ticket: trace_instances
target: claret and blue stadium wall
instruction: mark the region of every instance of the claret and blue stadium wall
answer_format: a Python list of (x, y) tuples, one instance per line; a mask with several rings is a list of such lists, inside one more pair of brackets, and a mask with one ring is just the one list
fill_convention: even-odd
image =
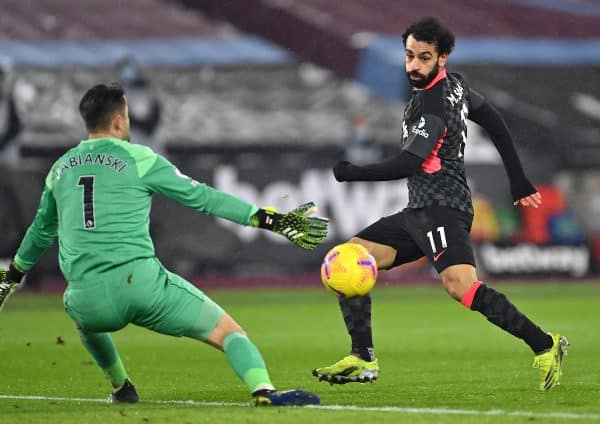
[[(228, 278), (257, 281), (272, 279), (292, 285), (311, 277), (316, 283), (320, 261), (325, 252), (336, 243), (347, 240), (357, 231), (379, 218), (403, 208), (407, 201), (406, 182), (364, 183), (340, 184), (334, 180), (330, 168), (335, 149), (305, 149), (287, 152), (276, 149), (242, 149), (233, 147), (222, 151), (174, 153), (168, 155), (186, 174), (259, 205), (271, 205), (286, 211), (305, 201), (315, 200), (321, 214), (331, 219), (331, 232), (324, 245), (313, 252), (301, 251), (282, 238), (267, 232), (239, 226), (220, 219), (205, 216), (162, 197), (156, 197), (152, 211), (151, 231), (159, 258), (170, 268), (191, 278), (218, 281)], [(482, 274), (503, 278), (526, 277), (587, 277), (598, 273), (598, 239), (585, 233), (576, 215), (568, 210), (560, 190), (554, 185), (540, 187), (545, 200), (544, 208), (520, 214), (511, 204), (506, 180), (500, 168), (487, 165), (471, 165), (468, 170), (478, 190), (474, 195), (476, 214), (472, 235), (475, 241), (478, 264)], [(5, 257), (12, 253), (35, 212), (45, 173), (41, 168), (13, 169), (3, 175), (3, 199), (15, 199), (2, 204), (3, 225), (7, 230), (0, 246)], [(422, 261), (383, 276), (389, 281), (410, 282), (435, 279), (432, 269)], [(56, 248), (52, 248), (36, 268), (31, 280), (52, 275), (58, 278)], [(491, 201), (496, 197), (505, 198), (502, 202)], [(497, 188), (504, 194), (498, 196)]]

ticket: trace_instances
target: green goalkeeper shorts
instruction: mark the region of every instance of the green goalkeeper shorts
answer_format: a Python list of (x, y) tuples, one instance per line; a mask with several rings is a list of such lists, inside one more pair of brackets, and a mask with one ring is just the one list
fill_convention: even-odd
[(223, 309), (200, 290), (180, 276), (170, 272), (155, 258), (137, 260), (118, 267), (108, 272), (92, 276), (84, 281), (70, 281), (63, 298), (65, 309), (81, 330), (93, 332), (110, 332), (118, 330), (130, 323), (141, 326), (160, 333), (176, 336), (188, 336), (205, 341), (214, 329), (224, 313)]

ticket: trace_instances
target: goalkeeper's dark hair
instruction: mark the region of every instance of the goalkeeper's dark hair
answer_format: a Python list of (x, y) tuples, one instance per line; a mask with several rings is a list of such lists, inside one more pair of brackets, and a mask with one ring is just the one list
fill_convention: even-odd
[(450, 54), (454, 48), (455, 42), (455, 37), (453, 33), (442, 25), (435, 17), (427, 17), (409, 26), (403, 34), (402, 36), (404, 47), (408, 38), (411, 34), (417, 41), (425, 42), (436, 46), (438, 54)]
[(88, 131), (96, 131), (108, 129), (115, 113), (123, 113), (125, 108), (126, 102), (124, 95), (124, 90), (120, 83), (113, 83), (96, 85), (87, 91), (82, 98), (79, 105), (79, 112), (85, 122)]

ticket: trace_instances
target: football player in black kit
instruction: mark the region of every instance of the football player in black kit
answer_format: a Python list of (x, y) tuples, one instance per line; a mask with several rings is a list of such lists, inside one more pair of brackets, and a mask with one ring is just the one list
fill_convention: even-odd
[[(454, 46), (454, 35), (434, 18), (426, 18), (410, 26), (403, 35), (405, 50), (405, 70), (413, 89), (404, 113), (402, 147), (398, 155), (378, 163), (359, 166), (346, 161), (339, 162), (332, 168), (337, 181), (384, 181), (408, 178), (409, 203), (401, 212), (383, 218), (356, 234), (350, 241), (365, 246), (374, 257), (380, 269), (388, 269), (426, 256), (440, 275), (444, 287), (450, 296), (472, 310), (477, 311), (498, 327), (523, 340), (535, 352), (534, 366), (540, 373), (539, 390), (548, 390), (560, 383), (562, 361), (569, 343), (563, 335), (545, 332), (522, 313), (504, 295), (480, 281), (476, 273), (474, 255), (469, 235), (474, 214), (469, 188), (467, 184), (463, 157), (468, 119), (482, 126), (488, 133), (500, 155), (507, 173), (514, 204), (524, 207), (539, 207), (542, 197), (525, 175), (508, 129), (499, 112), (457, 74), (447, 72), (445, 65)], [(379, 369), (373, 346), (371, 323), (371, 296), (339, 299), (342, 314), (352, 342), (351, 354), (331, 366), (314, 369), (312, 374), (320, 380), (336, 384), (373, 381), (378, 378)]]

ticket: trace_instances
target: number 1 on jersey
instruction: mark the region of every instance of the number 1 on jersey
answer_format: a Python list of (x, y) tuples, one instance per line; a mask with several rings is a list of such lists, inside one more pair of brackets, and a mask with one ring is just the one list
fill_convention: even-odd
[(78, 182), (78, 186), (83, 188), (82, 206), (83, 210), (83, 221), (85, 229), (95, 229), (94, 202), (94, 184), (95, 176), (81, 176)]

